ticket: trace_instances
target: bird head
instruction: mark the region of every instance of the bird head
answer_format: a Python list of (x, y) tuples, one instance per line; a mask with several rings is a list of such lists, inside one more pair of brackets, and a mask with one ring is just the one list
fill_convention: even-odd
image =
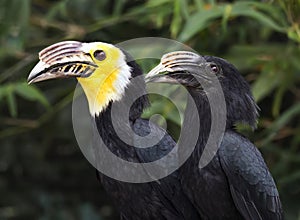
[(39, 54), (39, 61), (29, 74), (28, 83), (33, 83), (46, 80), (60, 78), (77, 78), (83, 89), (88, 100), (90, 112), (92, 116), (98, 115), (107, 107), (110, 102), (120, 100), (130, 82), (132, 75), (132, 69), (126, 60), (127, 58), (124, 52), (119, 48), (111, 44), (99, 42), (85, 43), (74, 41), (66, 41), (64, 42), (56, 43), (42, 50)]
[[(203, 56), (187, 51), (178, 51), (166, 54), (162, 57), (159, 65), (154, 68), (147, 74), (146, 79), (147, 82), (177, 83), (184, 85), (192, 94), (198, 94), (197, 98), (202, 97), (208, 92), (216, 92), (215, 88), (216, 79), (218, 80), (222, 88), (226, 103), (227, 111), (227, 126), (231, 127), (238, 123), (242, 123), (249, 124), (252, 128), (256, 127), (258, 112), (258, 108), (255, 102), (248, 83), (234, 66), (227, 61), (221, 58), (212, 56)], [(205, 88), (203, 85), (205, 82)]]

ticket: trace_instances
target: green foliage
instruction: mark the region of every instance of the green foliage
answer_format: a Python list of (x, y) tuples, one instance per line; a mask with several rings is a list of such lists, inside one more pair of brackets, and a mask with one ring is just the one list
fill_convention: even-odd
[(13, 118), (17, 116), (17, 103), (15, 95), (17, 94), (27, 100), (32, 101), (37, 101), (39, 102), (47, 108), (51, 107), (50, 106), (49, 102), (40, 90), (34, 86), (28, 86), (28, 83), (24, 83), (20, 82), (22, 83), (8, 83), (0, 87), (0, 100), (2, 100), (6, 98), (9, 109), (10, 114)]
[[(180, 36), (179, 35), (179, 40), (184, 41), (188, 40), (197, 33), (208, 27), (211, 23), (221, 19), (221, 23), (224, 29), (226, 29), (228, 21), (231, 19), (235, 19), (239, 17), (245, 17), (256, 20), (261, 23), (266, 27), (273, 29), (280, 32), (284, 32), (284, 26), (279, 25), (277, 22), (283, 23), (282, 22), (281, 18), (278, 18), (278, 12), (279, 14), (278, 8), (272, 5), (268, 5), (264, 3), (249, 1), (238, 1), (231, 4), (215, 4), (209, 5), (205, 8), (196, 12), (188, 19)], [(273, 14), (277, 16), (273, 18)]]
[[(28, 0), (21, 1), (17, 0), (3, 0), (0, 4), (1, 11), (0, 20), (1, 20), (0, 27), (0, 33), (1, 45), (0, 52), (0, 57), (2, 57), (1, 55), (6, 55), (17, 50), (22, 50), (24, 44), (25, 36), (29, 18), (30, 10), (30, 1)], [(20, 9), (17, 14), (16, 11), (17, 8)]]
[[(300, 219), (299, 209), (300, 201), (299, 147), (300, 143), (300, 61), (300, 0), (246, 1), (185, 0), (154, 0), (140, 1), (118, 0), (113, 1), (75, 0), (1, 0), (0, 5), (0, 112), (0, 192), (2, 196), (0, 200), (0, 219), (118, 219), (107, 197), (100, 188), (94, 175), (93, 169), (87, 163), (76, 146), (72, 128), (70, 104), (73, 98), (74, 83), (70, 81), (59, 81), (42, 83), (37, 86), (27, 86), (25, 81), (31, 69), (37, 60), (38, 51), (51, 44), (62, 40), (73, 39), (83, 41), (104, 41), (115, 43), (134, 38), (154, 36), (177, 39), (197, 50), (201, 54), (210, 54), (224, 57), (237, 66), (251, 85), (253, 93), (261, 109), (257, 132), (246, 132), (262, 152), (278, 185), (283, 202), (287, 220)], [(161, 113), (168, 121), (168, 129), (178, 137), (181, 121), (178, 116), (185, 105), (185, 97), (179, 97), (181, 110), (176, 110), (173, 104), (168, 100), (152, 96), (153, 105), (143, 114), (148, 117), (155, 113)], [(148, 72), (155, 63), (142, 60), (144, 70)], [(180, 94), (175, 86), (166, 91), (171, 95)]]

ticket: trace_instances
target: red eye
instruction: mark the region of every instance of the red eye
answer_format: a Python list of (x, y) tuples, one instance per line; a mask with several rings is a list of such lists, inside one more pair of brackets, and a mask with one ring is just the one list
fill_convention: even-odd
[(219, 71), (219, 67), (215, 64), (211, 64), (210, 66), (211, 70), (215, 73), (218, 73)]
[(93, 55), (97, 60), (102, 61), (105, 59), (106, 59), (106, 55), (104, 51), (102, 50), (96, 50)]

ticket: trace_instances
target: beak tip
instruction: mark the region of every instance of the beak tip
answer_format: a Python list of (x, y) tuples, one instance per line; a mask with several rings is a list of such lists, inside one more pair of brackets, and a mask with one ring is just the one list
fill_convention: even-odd
[(39, 74), (33, 73), (33, 70), (29, 75), (27, 79), (27, 83), (29, 84), (33, 84), (35, 82), (36, 78), (38, 75)]
[(27, 79), (27, 84), (32, 84), (34, 79), (32, 76), (31, 78), (29, 74), (29, 77)]

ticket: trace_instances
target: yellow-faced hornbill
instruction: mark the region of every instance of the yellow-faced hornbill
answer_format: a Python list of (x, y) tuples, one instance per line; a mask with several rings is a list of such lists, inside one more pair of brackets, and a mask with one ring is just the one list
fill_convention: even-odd
[[(129, 88), (136, 87), (136, 91), (144, 94), (145, 86), (144, 79), (134, 82), (131, 81), (136, 77), (142, 75), (142, 71), (135, 61), (125, 51), (111, 44), (99, 42), (85, 43), (74, 41), (68, 41), (55, 44), (46, 48), (39, 53), (39, 62), (33, 69), (28, 78), (28, 82), (32, 83), (45, 80), (57, 78), (77, 78), (83, 89), (88, 101), (89, 109), (92, 119), (96, 121), (97, 129), (107, 148), (117, 156), (125, 160), (137, 163), (142, 162), (149, 162), (153, 161), (172, 150), (176, 143), (173, 140), (165, 131), (147, 120), (141, 118), (142, 111), (148, 104), (148, 97), (143, 95), (136, 100), (130, 108), (129, 119), (130, 125), (137, 135), (143, 136), (150, 132), (150, 128), (159, 135), (164, 134), (162, 139), (154, 146), (149, 149), (136, 148), (122, 141), (114, 131), (111, 116), (111, 107), (113, 103), (122, 101), (127, 94)], [(163, 220), (199, 219), (198, 213), (187, 198), (182, 192), (181, 186), (178, 179), (178, 173), (176, 172), (162, 179), (155, 181), (143, 183), (132, 183), (119, 181), (111, 178), (100, 173), (99, 178), (104, 188), (112, 198), (120, 212), (121, 219), (136, 220), (148, 220), (152, 219)]]
[[(191, 129), (189, 125), (198, 114), (200, 121), (200, 127), (198, 140), (192, 155), (180, 169), (180, 179), (184, 191), (198, 211), (202, 219), (226, 219), (231, 220), (235, 219), (256, 220), (279, 220), (284, 218), (280, 199), (276, 186), (260, 152), (249, 140), (237, 132), (235, 128), (237, 123), (245, 123), (255, 128), (258, 114), (257, 106), (251, 93), (249, 85), (234, 66), (225, 60), (217, 57), (209, 56), (202, 56), (189, 52), (179, 51), (163, 55), (160, 64), (149, 73), (147, 81), (171, 83), (179, 83), (186, 87), (192, 98), (188, 99), (187, 107), (183, 124), (183, 129)], [(226, 119), (225, 131), (215, 154), (210, 162), (205, 167), (199, 168), (199, 161), (202, 154), (211, 131), (211, 109), (208, 97), (209, 93), (218, 92), (210, 77), (216, 77), (223, 91), (226, 109)], [(189, 105), (194, 101), (197, 107), (196, 111), (189, 110)], [(205, 88), (201, 82), (205, 83)], [(183, 148), (187, 146), (178, 146)]]

